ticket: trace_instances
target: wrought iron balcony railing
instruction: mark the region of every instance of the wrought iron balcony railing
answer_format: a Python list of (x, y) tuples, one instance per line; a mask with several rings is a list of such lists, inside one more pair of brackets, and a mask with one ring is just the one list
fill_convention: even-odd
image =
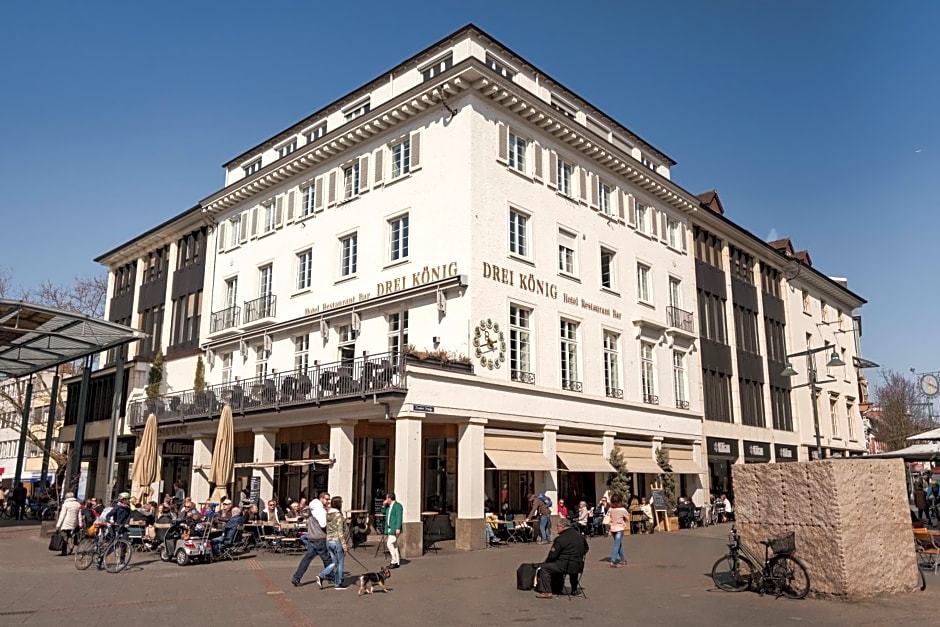
[(217, 312), (213, 312), (210, 325), (210, 333), (215, 333), (227, 329), (235, 327), (239, 324), (240, 309), (237, 305)]
[(581, 381), (562, 379), (562, 389), (575, 392), (582, 392), (583, 388), (583, 385)]
[(251, 411), (277, 409), (284, 407), (315, 404), (347, 398), (365, 397), (372, 394), (407, 390), (404, 363), (397, 353), (382, 353), (348, 361), (324, 364), (227, 383), (208, 386), (201, 391), (190, 390), (160, 396), (152, 400), (144, 399), (130, 403), (127, 412), (129, 425), (133, 428), (141, 428), (150, 413), (155, 413), (160, 424), (203, 420), (219, 414), (224, 404), (229, 404), (234, 412), (243, 414)]
[(606, 396), (612, 398), (619, 399), (623, 399), (623, 390), (618, 388), (606, 387)]
[(694, 333), (694, 329), (693, 314), (673, 306), (667, 306), (666, 308), (668, 325), (673, 328), (677, 328), (690, 333)]
[(535, 384), (535, 373), (525, 371), (515, 370), (511, 370), (511, 380), (528, 384)]
[(657, 405), (659, 404), (659, 398), (657, 395), (647, 394), (643, 394), (643, 402), (648, 404)]
[(276, 305), (277, 297), (273, 294), (267, 294), (251, 301), (246, 301), (244, 305), (245, 306), (244, 323), (247, 324), (270, 317), (276, 316)]
[(677, 408), (685, 410), (689, 410), (690, 406), (689, 402), (684, 400), (677, 400), (676, 404)]

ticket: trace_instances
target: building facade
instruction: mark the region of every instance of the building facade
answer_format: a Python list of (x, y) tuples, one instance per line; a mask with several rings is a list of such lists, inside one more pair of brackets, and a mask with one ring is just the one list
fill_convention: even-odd
[[(62, 413), (57, 393), (54, 399), (52, 387), (54, 372), (40, 372), (33, 376), (33, 391), (30, 403), (28, 427), (33, 437), (27, 439), (26, 454), (24, 458), (21, 480), (31, 493), (34, 485), (38, 485), (43, 479), (41, 470), (44, 456), (46, 435), (50, 412), (53, 411), (54, 430), (61, 426)], [(14, 486), (24, 405), (26, 401), (27, 379), (6, 379), (0, 382), (0, 486), (9, 489)], [(49, 457), (46, 478), (52, 484), (57, 470), (56, 460)], [(58, 442), (53, 438), (49, 448), (58, 451)]]

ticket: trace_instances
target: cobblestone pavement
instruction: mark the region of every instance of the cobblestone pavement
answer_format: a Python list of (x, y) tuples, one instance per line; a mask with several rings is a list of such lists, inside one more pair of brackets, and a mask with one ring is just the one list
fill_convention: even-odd
[[(928, 624), (940, 599), (940, 577), (927, 572), (928, 591), (862, 603), (777, 599), (749, 593), (734, 594), (713, 590), (709, 573), (712, 563), (723, 553), (728, 526), (624, 539), (629, 566), (612, 570), (607, 563), (612, 544), (609, 538), (593, 538), (583, 580), (588, 598), (542, 600), (515, 589), (515, 569), (519, 563), (541, 561), (548, 547), (519, 545), (468, 553), (454, 551), (453, 543), (440, 543), (441, 551), (404, 563), (389, 580), (390, 592), (358, 597), (350, 579), (348, 591), (320, 590), (312, 583), (320, 560), (315, 561), (299, 589), (288, 583), (300, 557), (263, 554), (231, 562), (181, 567), (160, 562), (154, 555), (137, 554), (129, 572), (113, 575), (93, 570), (77, 572), (71, 560), (46, 551), (47, 539), (40, 539), (37, 525), (0, 526), (0, 554), (4, 563), (0, 574), (0, 625), (90, 625), (132, 621), (136, 624), (172, 624), (184, 618), (188, 626), (268, 624), (303, 626), (329, 622), (356, 625), (493, 625), (584, 620), (593, 625), (780, 625), (798, 622), (814, 625), (885, 625)], [(364, 566), (347, 557), (347, 570), (354, 575), (385, 564), (371, 544), (351, 552)]]

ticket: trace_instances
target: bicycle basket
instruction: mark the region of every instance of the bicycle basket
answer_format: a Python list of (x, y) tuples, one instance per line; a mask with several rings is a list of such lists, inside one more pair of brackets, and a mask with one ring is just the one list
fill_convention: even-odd
[(769, 549), (775, 554), (789, 554), (795, 552), (795, 533), (791, 532), (790, 533), (769, 540)]

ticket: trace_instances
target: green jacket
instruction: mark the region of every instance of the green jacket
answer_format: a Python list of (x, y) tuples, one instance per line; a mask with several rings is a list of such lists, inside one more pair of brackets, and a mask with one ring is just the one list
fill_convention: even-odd
[(402, 530), (403, 514), (403, 507), (399, 502), (395, 501), (389, 506), (383, 507), (383, 512), (385, 520), (385, 535), (395, 535), (395, 532)]

